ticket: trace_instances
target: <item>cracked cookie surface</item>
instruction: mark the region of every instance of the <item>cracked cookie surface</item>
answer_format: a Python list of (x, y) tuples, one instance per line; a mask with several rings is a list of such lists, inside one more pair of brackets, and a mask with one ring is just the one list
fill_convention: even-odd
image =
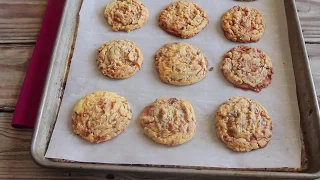
[(133, 41), (127, 40), (112, 40), (102, 45), (98, 51), (97, 62), (99, 68), (103, 74), (111, 78), (118, 79), (122, 79), (130, 77), (134, 75), (137, 71), (141, 69), (143, 62), (143, 56), (141, 51)]
[(271, 59), (266, 54), (266, 53), (259, 49), (246, 46), (239, 46), (232, 49), (224, 55), (224, 59), (221, 66), (222, 71), (227, 80), (228, 80), (232, 83), (237, 87), (247, 90), (251, 90), (256, 92), (260, 92), (264, 88), (268, 86), (272, 82), (273, 68)]
[(249, 99), (245, 97), (233, 97), (220, 106), (216, 114), (216, 132), (219, 139), (229, 148), (236, 151), (244, 152), (266, 147), (268, 144), (272, 136), (272, 121), (268, 114), (267, 110), (259, 103), (255, 101)]
[(109, 140), (117, 136), (123, 132), (128, 126), (132, 118), (132, 112), (129, 105), (127, 100), (123, 97), (111, 92), (98, 91), (87, 95), (85, 97), (78, 101), (74, 108), (74, 114), (72, 117), (72, 126), (75, 134), (79, 135), (83, 138), (89, 141), (94, 143), (98, 143)]
[(208, 64), (207, 60), (202, 53), (198, 48), (189, 44), (181, 42), (176, 42), (174, 43), (170, 43), (166, 44), (156, 53), (155, 64), (161, 80), (166, 83), (176, 85), (189, 85), (200, 81), (205, 78)]
[(200, 32), (206, 27), (209, 22), (208, 17), (203, 9), (196, 4), (190, 1), (180, 0), (181, 1), (172, 2), (168, 7), (161, 11), (159, 18), (159, 26), (164, 30), (170, 34), (180, 37), (185, 38), (190, 38), (194, 36)]
[(194, 111), (192, 105), (187, 101), (182, 99), (176, 98), (159, 98), (150, 105), (144, 108), (143, 112), (140, 116), (140, 122), (144, 130), (144, 133), (154, 141), (158, 143), (167, 145), (172, 146), (176, 146), (184, 143), (192, 139), (195, 134), (196, 130), (196, 121)]
[(246, 43), (252, 42), (256, 42), (260, 40), (264, 34), (266, 26), (265, 21), (263, 16), (257, 9), (249, 7), (242, 5), (237, 5), (232, 8), (225, 13), (222, 18), (221, 23), (222, 28), (224, 32), (225, 37), (228, 39), (232, 41)]
[(126, 31), (128, 32), (141, 27), (147, 22), (149, 14), (147, 7), (141, 2), (138, 0), (114, 0), (107, 5), (104, 12), (104, 15), (108, 22), (112, 27), (113, 31)]

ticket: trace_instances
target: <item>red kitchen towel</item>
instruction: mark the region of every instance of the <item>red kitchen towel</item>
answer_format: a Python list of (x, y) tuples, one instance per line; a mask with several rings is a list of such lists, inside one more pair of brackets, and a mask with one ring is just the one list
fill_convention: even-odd
[(31, 59), (29, 63), (28, 69), (20, 93), (19, 98), (17, 103), (12, 121), (12, 126), (19, 128), (32, 128), (34, 125), (36, 119), (41, 98), (44, 86), (47, 73), (48, 67), (50, 63), (51, 56), (55, 42), (56, 37), (59, 27), (65, 1), (66, 0), (48, 0), (47, 8), (43, 20), (42, 25), (34, 51)]

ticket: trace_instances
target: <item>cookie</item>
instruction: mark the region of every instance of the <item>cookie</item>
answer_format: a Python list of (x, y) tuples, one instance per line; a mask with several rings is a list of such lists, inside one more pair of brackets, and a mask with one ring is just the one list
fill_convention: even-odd
[(246, 43), (259, 41), (262, 37), (265, 31), (266, 26), (265, 21), (263, 16), (257, 9), (249, 7), (242, 5), (237, 5), (232, 8), (225, 13), (222, 18), (221, 25), (224, 32), (225, 37), (230, 40), (232, 41)]
[(104, 15), (108, 22), (112, 27), (113, 31), (125, 31), (129, 32), (135, 29), (142, 27), (147, 22), (149, 14), (147, 7), (141, 2), (138, 0), (114, 0), (107, 5), (104, 12)]
[(159, 18), (159, 26), (164, 30), (170, 34), (180, 37), (185, 38), (189, 38), (193, 37), (200, 32), (206, 27), (209, 22), (208, 17), (203, 9), (196, 4), (190, 1), (180, 0), (181, 1), (172, 2), (168, 7), (161, 11)]
[(259, 49), (246, 46), (239, 46), (234, 48), (225, 54), (224, 59), (221, 66), (222, 71), (227, 80), (228, 80), (232, 83), (237, 87), (247, 90), (252, 90), (256, 92), (260, 92), (264, 88), (268, 86), (272, 82), (273, 68), (271, 59), (266, 55), (266, 53)]
[(189, 85), (200, 81), (205, 78), (208, 64), (207, 60), (202, 53), (198, 48), (189, 44), (182, 42), (176, 42), (174, 43), (169, 43), (164, 45), (156, 54), (155, 62), (156, 68), (162, 81), (169, 84), (182, 86), (183, 85)]
[(112, 40), (102, 45), (98, 51), (97, 62), (99, 68), (104, 75), (116, 79), (122, 79), (127, 78), (132, 76), (142, 67), (143, 61), (143, 56), (141, 51), (133, 41), (127, 40)]
[(72, 126), (75, 134), (79, 135), (83, 138), (89, 141), (94, 143), (98, 143), (109, 140), (117, 136), (123, 132), (128, 126), (132, 118), (132, 112), (129, 105), (127, 100), (123, 97), (111, 92), (98, 91), (87, 95), (83, 98), (75, 105), (74, 110), (74, 114), (72, 117)]
[(272, 121), (267, 112), (265, 108), (259, 103), (249, 99), (245, 97), (233, 97), (220, 106), (216, 114), (216, 132), (219, 139), (229, 148), (235, 151), (244, 152), (266, 147), (272, 136)]
[(194, 111), (192, 105), (187, 101), (182, 99), (176, 98), (159, 98), (150, 105), (145, 107), (140, 117), (140, 122), (144, 130), (144, 133), (154, 141), (158, 143), (170, 146), (176, 146), (184, 143), (192, 139), (195, 134), (196, 130), (196, 121)]

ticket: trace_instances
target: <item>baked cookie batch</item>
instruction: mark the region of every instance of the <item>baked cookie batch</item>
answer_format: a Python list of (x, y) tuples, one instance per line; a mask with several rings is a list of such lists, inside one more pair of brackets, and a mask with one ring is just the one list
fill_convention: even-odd
[[(229, 148), (235, 151), (244, 152), (266, 147), (272, 136), (272, 121), (267, 111), (261, 104), (246, 97), (232, 97), (220, 106), (216, 113), (215, 122), (216, 133), (219, 139)], [(93, 143), (98, 143), (109, 140), (117, 136), (127, 129), (132, 118), (132, 113), (128, 101), (115, 93), (102, 91), (89, 94), (83, 98), (75, 105), (72, 120), (74, 133)], [(157, 99), (143, 110), (140, 116), (140, 122), (145, 134), (155, 142), (170, 146), (180, 145), (192, 139), (196, 132), (196, 122), (195, 113), (190, 102), (180, 98), (167, 98), (163, 97)], [(155, 68), (164, 83), (180, 86), (190, 85), (205, 79), (208, 68), (208, 61), (199, 48), (184, 42), (174, 42), (166, 44), (155, 53)], [(273, 67), (270, 57), (264, 52), (256, 48), (241, 45), (235, 47), (225, 54), (221, 64), (221, 70), (226, 79), (236, 87), (257, 92), (271, 84), (273, 72)], [(132, 40), (111, 40), (102, 45), (98, 51), (96, 62), (103, 75), (113, 79), (120, 79), (129, 78), (142, 68), (143, 62), (143, 53)], [(203, 9), (191, 1), (181, 0), (171, 3), (159, 13), (158, 26), (169, 34), (183, 38), (192, 38), (202, 31), (209, 23), (208, 17)], [(226, 38), (232, 41), (242, 43), (250, 43), (260, 41), (265, 31), (266, 25), (263, 17), (257, 9), (239, 5), (227, 11), (222, 17), (221, 26)], [(114, 31), (130, 31), (140, 28), (147, 23), (149, 15), (147, 7), (138, 0), (112, 0), (105, 9), (104, 16)]]

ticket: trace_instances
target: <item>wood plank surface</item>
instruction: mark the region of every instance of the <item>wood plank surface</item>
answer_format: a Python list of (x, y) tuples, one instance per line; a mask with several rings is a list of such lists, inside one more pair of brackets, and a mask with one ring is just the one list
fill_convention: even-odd
[[(180, 177), (164, 175), (143, 174), (114, 173), (99, 171), (101, 172), (78, 170), (62, 170), (39, 168), (32, 160), (29, 151), (32, 131), (24, 129), (15, 129), (11, 127), (11, 121), (13, 113), (7, 113), (13, 110), (18, 97), (21, 86), (38, 34), (47, 2), (47, 0), (0, 0), (0, 179), (114, 179), (125, 180), (160, 179), (167, 180), (184, 179), (191, 180), (200, 178), (193, 176)], [(319, 95), (320, 101), (320, 0), (296, 0), (303, 31), (306, 42), (316, 89)]]
[(42, 21), (42, 17), (45, 11), (47, 0), (0, 0), (0, 43), (32, 43), (36, 42), (37, 36), (41, 26)]
[(298, 12), (299, 12), (299, 16), (301, 23), (306, 43), (320, 43), (320, 1), (318, 0), (296, 0)]
[(21, 85), (24, 79), (25, 73), (27, 69), (29, 60), (32, 54), (33, 49), (33, 45), (1, 44), (0, 45), (0, 79), (1, 77), (0, 84), (0, 110), (5, 108), (8, 110), (12, 109), (15, 105), (20, 91)]
[(310, 62), (310, 66), (312, 70), (313, 78), (314, 82), (318, 97), (318, 101), (320, 102), (320, 44), (306, 44), (307, 50), (308, 50), (308, 54)]

